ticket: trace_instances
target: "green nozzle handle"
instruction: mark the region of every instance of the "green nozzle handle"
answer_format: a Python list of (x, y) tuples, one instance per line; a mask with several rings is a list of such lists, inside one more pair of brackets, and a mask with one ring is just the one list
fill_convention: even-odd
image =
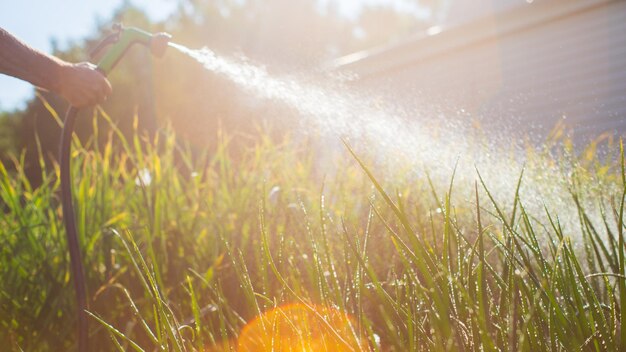
[(106, 75), (112, 70), (130, 47), (134, 44), (142, 44), (151, 48), (152, 52), (157, 56), (161, 56), (167, 46), (167, 43), (171, 37), (169, 34), (163, 33), (152, 34), (137, 28), (131, 27), (120, 28), (116, 36), (117, 36), (116, 40), (108, 51), (100, 61), (97, 66), (100, 71)]

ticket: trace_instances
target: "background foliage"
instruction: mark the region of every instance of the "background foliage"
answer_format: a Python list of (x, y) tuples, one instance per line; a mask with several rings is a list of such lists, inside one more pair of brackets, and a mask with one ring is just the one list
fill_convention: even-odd
[[(354, 20), (340, 16), (331, 2), (323, 3), (316, 0), (291, 1), (287, 0), (181, 0), (177, 11), (166, 20), (158, 23), (151, 22), (141, 10), (127, 3), (117, 10), (111, 18), (99, 24), (96, 31), (82, 41), (62, 50), (56, 49), (54, 54), (68, 61), (98, 61), (89, 56), (90, 51), (110, 30), (112, 24), (118, 22), (153, 32), (166, 31), (172, 34), (176, 42), (195, 48), (207, 46), (219, 54), (230, 56), (241, 55), (267, 66), (272, 73), (318, 70), (323, 63), (344, 54), (382, 44), (428, 25), (424, 21), (407, 16), (385, 7), (366, 7), (361, 16)], [(219, 124), (228, 130), (244, 130), (264, 114), (264, 110), (251, 102), (228, 82), (221, 78), (206, 73), (201, 66), (180, 54), (171, 51), (163, 60), (153, 61), (149, 53), (141, 48), (133, 48), (109, 78), (114, 88), (113, 95), (102, 105), (124, 133), (128, 135), (135, 113), (139, 116), (139, 129), (153, 132), (169, 120), (181, 137), (190, 140), (199, 148), (215, 143), (215, 131)], [(26, 173), (35, 185), (41, 182), (37, 153), (36, 135), (46, 158), (56, 153), (60, 130), (41, 100), (35, 97), (29, 102), (24, 111), (3, 112), (0, 153), (5, 159), (10, 151), (26, 150)], [(39, 92), (55, 111), (65, 111), (65, 103), (53, 94)], [(81, 118), (77, 127), (78, 135), (85, 138), (91, 134), (90, 118)], [(90, 116), (91, 112), (84, 112), (84, 116)]]

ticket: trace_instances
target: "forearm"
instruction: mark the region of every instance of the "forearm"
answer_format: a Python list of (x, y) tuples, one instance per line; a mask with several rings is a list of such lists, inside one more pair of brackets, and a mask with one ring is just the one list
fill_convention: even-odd
[(39, 87), (57, 92), (60, 90), (62, 71), (67, 64), (61, 60), (36, 50), (21, 41), (0, 27), (0, 73), (6, 74), (29, 82)]

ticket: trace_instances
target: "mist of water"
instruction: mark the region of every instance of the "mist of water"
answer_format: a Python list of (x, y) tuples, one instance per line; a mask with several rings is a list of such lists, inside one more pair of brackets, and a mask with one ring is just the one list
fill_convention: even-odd
[[(478, 170), (497, 201), (506, 206), (512, 204), (518, 180), (524, 168), (524, 177), (520, 193), (520, 197), (528, 212), (542, 219), (547, 208), (556, 213), (564, 227), (570, 230), (573, 238), (578, 231), (578, 218), (576, 208), (568, 191), (567, 171), (551, 164), (525, 160), (523, 143), (512, 140), (510, 136), (498, 141), (475, 137), (470, 127), (450, 120), (437, 118), (437, 128), (418, 123), (436, 112), (433, 108), (411, 109), (395, 104), (384, 108), (372, 103), (372, 99), (334, 82), (321, 82), (304, 77), (278, 77), (270, 75), (266, 70), (245, 60), (224, 58), (207, 49), (193, 50), (174, 44), (175, 48), (198, 61), (209, 71), (227, 78), (246, 92), (258, 98), (281, 102), (296, 110), (300, 128), (316, 130), (322, 137), (336, 143), (343, 137), (357, 152), (385, 164), (386, 168), (412, 168), (414, 177), (426, 177), (426, 172), (439, 187), (446, 187), (456, 167), (455, 183), (460, 191), (457, 196), (472, 200), (472, 193)], [(589, 204), (588, 208), (596, 208), (598, 204)]]

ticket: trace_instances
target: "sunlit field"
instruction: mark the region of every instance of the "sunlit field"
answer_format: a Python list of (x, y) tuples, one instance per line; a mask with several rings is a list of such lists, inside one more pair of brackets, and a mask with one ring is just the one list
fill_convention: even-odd
[[(136, 134), (127, 140), (114, 129), (105, 137), (98, 132), (82, 146), (76, 138), (72, 156), (77, 220), (87, 277), (90, 323), (90, 343), (92, 350), (179, 351), (583, 351), (621, 350), (626, 342), (626, 331), (621, 328), (621, 310), (626, 304), (624, 265), (624, 170), (619, 143), (609, 143), (601, 156), (594, 145), (574, 150), (565, 139), (549, 150), (527, 149), (527, 166), (548, 164), (561, 171), (550, 175), (567, 186), (564, 196), (577, 206), (573, 208), (524, 203), (525, 175), (518, 174), (511, 189), (493, 191), (479, 169), (457, 183), (452, 176), (445, 187), (434, 185), (427, 170), (410, 170), (379, 161), (346, 139), (331, 157), (332, 170), (319, 167), (320, 150), (311, 148), (315, 138), (271, 137), (269, 131), (260, 130), (255, 137), (221, 132), (216, 147), (195, 151), (167, 127), (151, 138)], [(3, 215), (0, 219), (2, 302), (0, 309), (0, 341), (10, 341), (10, 349), (29, 351), (69, 349), (75, 342), (75, 304), (60, 208), (58, 170), (43, 173), (43, 186), (32, 188), (23, 172), (23, 162), (17, 157), (10, 173), (1, 167), (0, 193)], [(102, 123), (110, 120), (101, 110), (96, 119)], [(530, 214), (529, 208), (543, 208), (542, 214)], [(103, 146), (93, 142), (99, 139), (109, 140)]]
[(622, 325), (626, 303), (626, 163), (623, 141), (626, 131), (626, 1), (559, 0), (130, 0), (68, 1), (19, 0), (0, 5), (0, 352), (96, 351), (175, 352), (598, 352), (626, 351), (626, 329)]

